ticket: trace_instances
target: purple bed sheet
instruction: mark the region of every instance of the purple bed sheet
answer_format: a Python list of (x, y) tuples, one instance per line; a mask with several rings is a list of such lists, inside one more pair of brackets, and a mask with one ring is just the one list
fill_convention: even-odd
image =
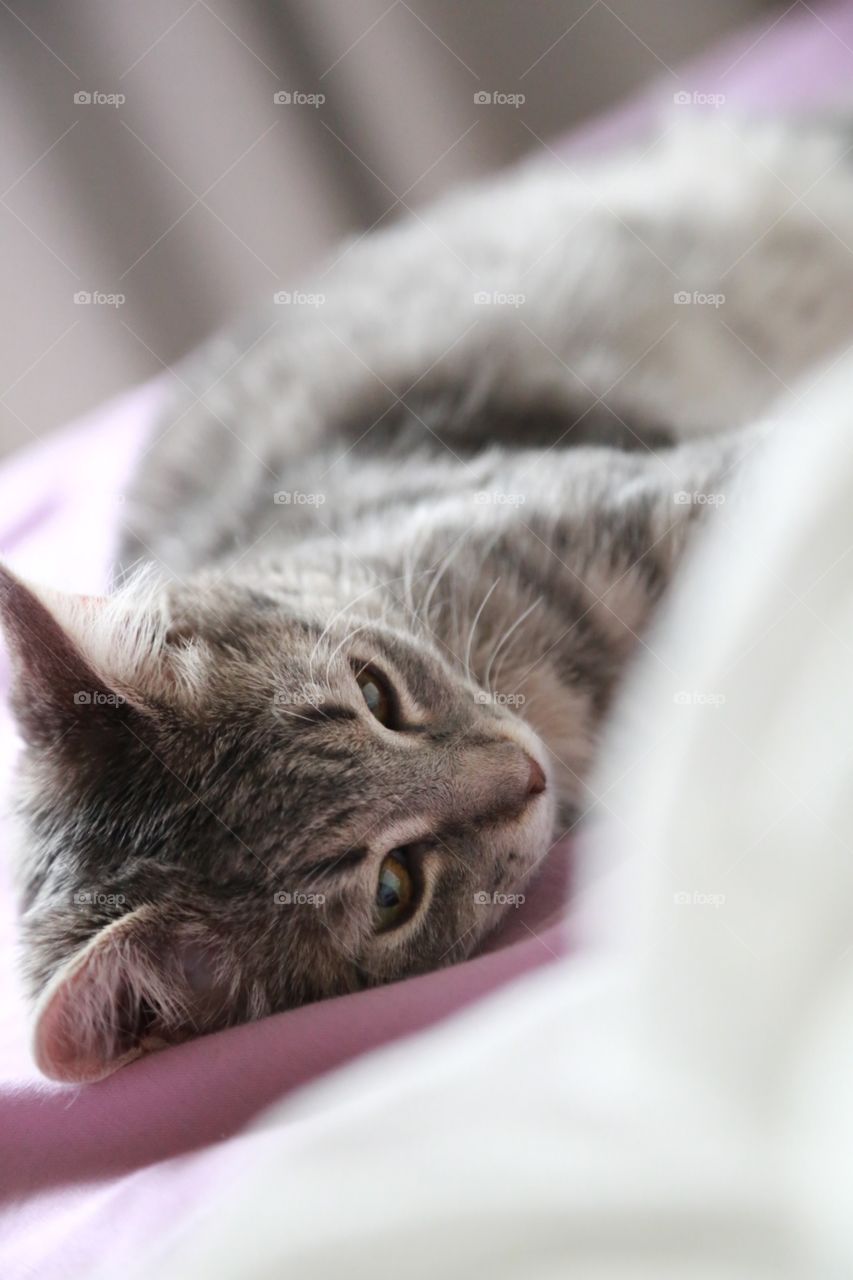
[[(570, 850), (565, 844), (556, 847), (526, 898), (482, 954), (451, 969), (285, 1013), (152, 1055), (99, 1084), (73, 1089), (41, 1080), (30, 1060), (27, 1016), (14, 973), (14, 905), (8, 856), (0, 860), (0, 1268), (3, 1279), (89, 1276), (108, 1252), (115, 1273), (139, 1262), (155, 1234), (161, 1246), (170, 1223), (200, 1204), (218, 1179), (235, 1177), (241, 1155), (259, 1136), (246, 1126), (269, 1102), (359, 1054), (436, 1022), (501, 985), (566, 951)], [(96, 593), (104, 588), (128, 470), (146, 446), (168, 383), (160, 379), (126, 394), (57, 436), (15, 456), (0, 468), (0, 552), (22, 576), (65, 589)], [(586, 129), (576, 144), (599, 146), (645, 125), (677, 93), (725, 96), (725, 107), (842, 103), (853, 83), (853, 0), (813, 9), (799, 2), (770, 16), (707, 58), (664, 79), (650, 95)], [(0, 715), (0, 841), (8, 855), (13, 832), (8, 817), (11, 767), (19, 744), (5, 708)], [(2, 692), (8, 686), (8, 663), (0, 658)]]

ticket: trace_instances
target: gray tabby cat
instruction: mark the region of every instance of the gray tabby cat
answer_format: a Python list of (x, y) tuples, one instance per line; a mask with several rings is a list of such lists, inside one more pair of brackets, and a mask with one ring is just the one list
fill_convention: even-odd
[(759, 442), (753, 423), (791, 381), (853, 334), (852, 186), (840, 132), (700, 125), (613, 160), (534, 165), (345, 248), (316, 289), (213, 342), (181, 374), (188, 393), (160, 424), (135, 476), (121, 564), (155, 563), (106, 599), (74, 598), (28, 586), (4, 570), (1, 605), (17, 673), (12, 701), (27, 745), (20, 766), (22, 924), (27, 982), (37, 1000), (35, 1054), (42, 1071), (58, 1080), (94, 1081), (148, 1050), (221, 1027), (461, 960), (475, 949), (552, 846), (589, 808), (588, 780), (603, 719), (629, 657), (681, 559), (699, 515), (728, 492), (739, 457)]

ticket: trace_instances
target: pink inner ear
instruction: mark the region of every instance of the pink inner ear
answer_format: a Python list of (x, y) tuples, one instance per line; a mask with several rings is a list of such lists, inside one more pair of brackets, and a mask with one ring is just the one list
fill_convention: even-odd
[(155, 1010), (167, 1006), (178, 1008), (185, 994), (174, 966), (175, 951), (167, 943), (168, 933), (153, 909), (147, 906), (130, 913), (102, 929), (83, 950), (60, 970), (45, 992), (36, 1019), (34, 1051), (38, 1067), (51, 1078), (67, 1082), (88, 1082), (101, 1079), (152, 1047), (152, 1035), (158, 1032)]
[(148, 904), (107, 925), (52, 980), (37, 1011), (34, 1052), (39, 1069), (50, 1078), (66, 1082), (84, 1083), (101, 1079), (151, 1049), (160, 1048), (221, 1024), (226, 995), (217, 983), (212, 939), (185, 937)]
[[(131, 1006), (133, 997), (123, 981), (104, 982), (95, 971), (107, 960), (91, 952), (81, 963), (64, 974), (56, 988), (49, 995), (37, 1018), (34, 1053), (38, 1067), (49, 1078), (68, 1083), (89, 1083), (103, 1078), (142, 1053), (138, 1038), (128, 1029), (121, 1026), (122, 1010)], [(110, 990), (106, 1007), (99, 1006), (96, 999), (99, 987), (105, 995)]]

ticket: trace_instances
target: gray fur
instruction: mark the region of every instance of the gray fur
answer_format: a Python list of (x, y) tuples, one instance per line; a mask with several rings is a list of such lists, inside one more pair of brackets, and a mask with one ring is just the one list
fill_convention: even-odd
[[(703, 128), (692, 141), (574, 175), (535, 168), (438, 209), (426, 219), (364, 240), (323, 280), (324, 305), (258, 319), (214, 342), (181, 373), (188, 393), (160, 426), (135, 478), (120, 563), (156, 562), (159, 577), (140, 594), (131, 582), (117, 625), (133, 657), (93, 657), (84, 635), (9, 580), (3, 606), (19, 670), (18, 709), (29, 743), (22, 768), (24, 933), (30, 989), (63, 997), (61, 1043), (76, 1035), (84, 1049), (39, 1059), (54, 1075), (92, 1079), (153, 1045), (449, 963), (470, 955), (560, 835), (572, 829), (591, 803), (587, 785), (603, 720), (625, 667), (709, 503), (730, 495), (739, 457), (759, 444), (761, 429), (744, 427), (851, 328), (852, 264), (828, 228), (849, 196), (849, 178), (813, 195), (820, 221), (797, 208), (749, 252), (776, 215), (769, 160), (802, 190), (844, 149), (838, 137), (759, 130), (746, 147)], [(421, 905), (401, 928), (377, 934), (374, 901), (382, 857), (402, 845), (419, 869)], [(401, 701), (407, 727), (393, 732), (370, 719), (353, 674), (367, 662), (385, 672)], [(127, 922), (96, 985), (78, 958), (117, 919)], [(98, 1007), (77, 1024), (63, 975), (78, 965)], [(727, 293), (725, 326), (710, 307), (673, 305), (679, 287)], [(525, 295), (518, 308), (473, 302), (479, 288)], [(70, 688), (102, 689), (100, 706), (73, 703)], [(545, 769), (547, 790), (529, 791), (530, 757)], [(803, 267), (779, 276), (779, 255), (793, 252)], [(743, 355), (746, 333), (763, 355)]]

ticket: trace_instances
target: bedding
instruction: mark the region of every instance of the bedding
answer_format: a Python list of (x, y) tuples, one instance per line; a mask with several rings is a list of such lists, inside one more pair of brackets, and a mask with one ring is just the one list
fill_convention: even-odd
[[(257, 1138), (244, 1127), (276, 1099), (369, 1050), (432, 1025), (532, 969), (552, 963), (572, 946), (564, 918), (571, 876), (571, 848), (559, 846), (519, 907), (482, 954), (455, 968), (290, 1012), (147, 1057), (98, 1085), (71, 1090), (40, 1080), (29, 1058), (27, 1016), (15, 978), (9, 778), (17, 743), (5, 712), (0, 723), (0, 785), (4, 788), (0, 893), (0, 1272), (5, 1278), (91, 1276), (107, 1251), (115, 1275), (156, 1236), (159, 1248), (181, 1212), (199, 1204), (237, 1169)], [(70, 589), (98, 593), (105, 585), (114, 535), (122, 514), (122, 487), (134, 458), (140, 454), (167, 391), (166, 379), (157, 379), (4, 463), (0, 471), (0, 553), (26, 578)], [(647, 123), (661, 105), (671, 106), (674, 93), (725, 95), (726, 105), (824, 104), (842, 99), (853, 72), (853, 3), (817, 8), (796, 4), (777, 20), (769, 18), (709, 58), (666, 79), (650, 95), (570, 140), (567, 146), (599, 146)], [(0, 677), (5, 688), (8, 672), (4, 657)]]

